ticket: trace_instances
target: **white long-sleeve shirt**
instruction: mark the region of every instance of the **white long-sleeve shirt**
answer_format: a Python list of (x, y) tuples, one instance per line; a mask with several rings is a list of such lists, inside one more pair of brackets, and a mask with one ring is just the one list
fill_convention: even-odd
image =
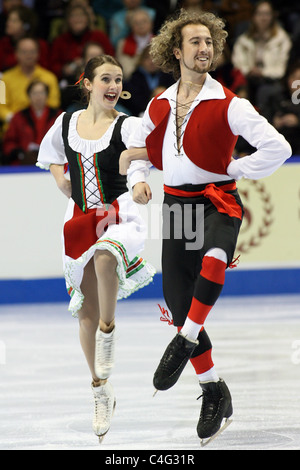
[[(222, 175), (209, 172), (198, 167), (189, 159), (183, 147), (178, 157), (176, 129), (176, 103), (179, 81), (164, 92), (158, 99), (168, 98), (171, 110), (162, 148), (164, 185), (177, 186), (185, 184), (205, 184), (233, 179), (238, 180), (242, 178), (259, 179), (268, 176), (278, 169), (292, 154), (291, 147), (284, 137), (263, 117), (253, 107), (248, 100), (234, 97), (231, 102), (228, 109), (228, 123), (233, 134), (237, 136), (241, 136), (253, 147), (257, 149), (254, 153), (245, 157), (232, 161), (227, 168), (227, 174)], [(204, 86), (192, 104), (182, 127), (182, 137), (190, 117), (194, 109), (202, 100), (219, 99), (225, 99), (225, 94), (222, 85), (208, 74)], [(149, 116), (150, 102), (139, 125), (130, 138), (128, 144), (129, 148), (138, 148), (146, 146), (146, 138), (153, 131), (155, 127)], [(138, 182), (145, 181), (149, 173), (149, 164), (142, 161), (133, 161), (128, 171), (128, 180), (132, 187)], [(208, 155), (208, 159), (214, 157)]]

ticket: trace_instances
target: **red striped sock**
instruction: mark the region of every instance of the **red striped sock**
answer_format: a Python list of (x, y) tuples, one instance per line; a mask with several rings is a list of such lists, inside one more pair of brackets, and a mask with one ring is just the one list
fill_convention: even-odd
[(203, 259), (202, 268), (197, 280), (195, 288), (194, 295), (188, 315), (188, 318), (199, 325), (203, 325), (208, 315), (221, 293), (225, 279), (225, 272), (227, 265), (222, 261), (213, 257), (205, 256)]
[(194, 358), (191, 358), (190, 361), (194, 368), (197, 375), (205, 373), (213, 367), (214, 367), (214, 363), (212, 359), (212, 348), (204, 353)]

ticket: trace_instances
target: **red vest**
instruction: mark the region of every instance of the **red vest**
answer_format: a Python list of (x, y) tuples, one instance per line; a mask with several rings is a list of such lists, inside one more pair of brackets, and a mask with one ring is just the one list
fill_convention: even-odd
[[(226, 98), (222, 99), (213, 99), (201, 101), (193, 111), (187, 125), (183, 139), (183, 147), (186, 154), (191, 161), (203, 170), (218, 174), (227, 174), (227, 168), (230, 162), (238, 137), (233, 134), (228, 123), (227, 113), (229, 105), (235, 94), (223, 86)], [(158, 95), (152, 102), (149, 109), (150, 118), (155, 126), (155, 128), (146, 139), (146, 143), (149, 159), (154, 166), (159, 170), (163, 170), (162, 159), (162, 150), (164, 137), (168, 122), (171, 109), (167, 99), (158, 99)]]

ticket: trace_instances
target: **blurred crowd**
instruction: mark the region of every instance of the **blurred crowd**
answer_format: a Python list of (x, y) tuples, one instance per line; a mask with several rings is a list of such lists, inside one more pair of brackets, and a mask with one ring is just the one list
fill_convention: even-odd
[[(0, 66), (1, 78), (6, 88), (6, 103), (0, 105), (0, 165), (20, 165), (35, 164), (40, 141), (62, 111), (74, 111), (83, 107), (78, 87), (74, 86), (89, 59), (102, 53), (114, 55), (124, 67), (124, 89), (132, 94), (131, 100), (119, 100), (118, 110), (134, 116), (141, 116), (151, 98), (175, 82), (173, 77), (158, 70), (153, 63), (149, 54), (149, 44), (153, 36), (157, 34), (164, 21), (180, 8), (210, 11), (226, 20), (226, 28), (229, 34), (226, 48), (217, 68), (211, 75), (239, 96), (247, 98), (290, 142), (294, 155), (300, 154), (300, 3), (289, 0), (262, 1), (240, 0), (109, 0), (0, 0)], [(236, 156), (242, 156), (251, 150), (243, 139), (239, 139), (236, 150)]]

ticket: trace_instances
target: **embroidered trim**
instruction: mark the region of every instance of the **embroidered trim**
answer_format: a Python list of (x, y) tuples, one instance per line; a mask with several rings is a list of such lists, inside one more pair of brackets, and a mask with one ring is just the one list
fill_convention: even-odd
[(65, 275), (67, 290), (71, 298), (69, 306), (69, 310), (75, 318), (78, 312), (82, 306), (84, 298), (80, 288), (81, 279), (79, 281), (77, 271), (82, 265), (82, 270), (87, 262), (97, 249), (109, 250), (116, 258), (118, 262), (117, 269), (117, 273), (119, 280), (118, 300), (129, 296), (133, 293), (151, 283), (156, 272), (154, 267), (150, 265), (147, 261), (137, 256), (129, 263), (126, 250), (120, 243), (115, 240), (109, 239), (100, 240), (79, 258), (66, 263), (65, 271)]
[(122, 257), (123, 262), (125, 271), (126, 271), (129, 265), (129, 261), (127, 255), (126, 250), (123, 245), (112, 239), (106, 238), (108, 239), (102, 239), (98, 241), (97, 241), (96, 245), (102, 243), (106, 242), (111, 244), (112, 245), (118, 250)]
[(81, 158), (81, 154), (79, 153), (76, 154), (77, 157), (77, 161), (79, 166), (80, 172), (80, 182), (81, 186), (82, 200), (83, 206), (82, 208), (83, 212), (86, 212), (87, 206), (87, 204), (85, 192), (85, 176), (84, 169)]
[(146, 262), (141, 258), (136, 257), (131, 263), (127, 270), (126, 271), (126, 278), (128, 278), (132, 276), (139, 271), (145, 266)]
[(102, 204), (106, 204), (106, 199), (105, 195), (101, 178), (100, 168), (99, 167), (97, 158), (98, 154), (96, 152), (94, 155), (94, 161), (95, 173), (99, 191)]

